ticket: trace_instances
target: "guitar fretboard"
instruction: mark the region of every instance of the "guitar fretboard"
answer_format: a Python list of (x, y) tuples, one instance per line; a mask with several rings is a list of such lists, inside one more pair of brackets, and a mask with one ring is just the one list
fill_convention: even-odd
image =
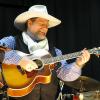
[[(42, 59), (43, 63), (45, 64), (49, 64), (59, 62), (64, 60), (68, 60), (76, 58), (82, 54), (81, 50), (80, 52), (77, 52), (63, 55), (55, 57), (46, 58)], [(94, 54), (95, 52), (95, 48), (91, 49), (88, 50), (90, 54)]]

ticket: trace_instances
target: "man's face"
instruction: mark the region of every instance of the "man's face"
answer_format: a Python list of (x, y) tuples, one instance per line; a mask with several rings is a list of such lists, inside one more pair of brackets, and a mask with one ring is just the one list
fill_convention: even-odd
[(28, 24), (28, 29), (27, 30), (31, 33), (31, 37), (37, 40), (41, 40), (45, 39), (48, 29), (48, 27), (49, 21), (45, 19), (41, 18), (36, 18), (33, 22), (32, 19), (29, 19), (28, 22), (27, 26)]

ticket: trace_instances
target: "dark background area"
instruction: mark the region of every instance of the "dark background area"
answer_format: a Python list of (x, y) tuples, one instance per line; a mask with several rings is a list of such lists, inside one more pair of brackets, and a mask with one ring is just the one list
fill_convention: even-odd
[[(31, 6), (37, 4), (43, 4), (47, 6), (49, 14), (50, 14), (60, 19), (61, 19), (62, 23), (59, 26), (49, 29), (48, 35), (47, 36), (50, 42), (52, 42), (55, 46), (63, 51), (63, 54), (65, 54), (82, 50), (83, 48), (87, 48), (89, 49), (100, 46), (100, 0), (0, 0), (0, 38), (11, 35), (21, 34), (22, 33), (13, 26), (13, 22), (16, 16), (25, 11)], [(85, 66), (82, 71), (82, 75), (90, 77), (100, 81), (100, 59), (98, 58), (94, 55), (92, 55), (90, 60)]]

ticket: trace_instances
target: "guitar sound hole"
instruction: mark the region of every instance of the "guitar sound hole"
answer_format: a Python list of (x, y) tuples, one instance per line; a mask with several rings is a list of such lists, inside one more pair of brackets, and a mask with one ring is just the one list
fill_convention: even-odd
[(34, 61), (38, 66), (37, 70), (38, 69), (41, 69), (43, 66), (43, 64), (41, 60), (37, 59), (34, 60)]

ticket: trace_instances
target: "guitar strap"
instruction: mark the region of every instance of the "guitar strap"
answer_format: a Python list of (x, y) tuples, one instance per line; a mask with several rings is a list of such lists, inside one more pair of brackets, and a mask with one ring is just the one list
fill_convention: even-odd
[[(63, 100), (63, 95), (62, 90), (63, 92), (64, 82), (63, 81), (57, 78), (57, 80), (59, 84), (58, 92), (57, 95), (58, 93), (57, 98), (56, 100)], [(50, 54), (51, 52), (52, 56), (57, 56), (56, 51), (55, 53), (55, 48), (52, 44), (52, 43), (49, 44), (50, 50)], [(61, 62), (58, 62), (55, 68), (53, 69), (57, 70), (60, 66), (61, 68)]]

